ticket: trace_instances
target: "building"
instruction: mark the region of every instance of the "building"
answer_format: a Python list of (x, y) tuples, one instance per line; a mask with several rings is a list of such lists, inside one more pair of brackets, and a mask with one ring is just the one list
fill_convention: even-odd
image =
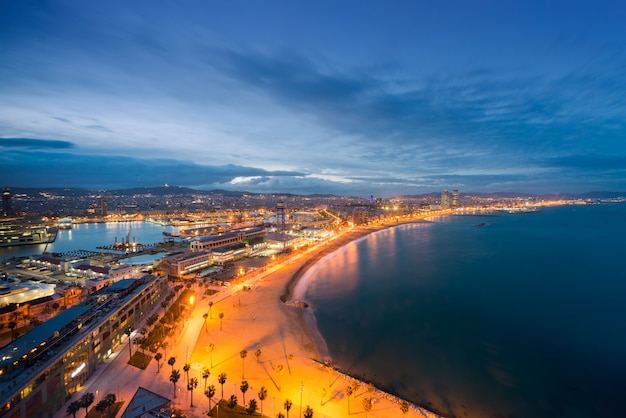
[(352, 214), (352, 221), (354, 225), (364, 224), (368, 222), (369, 220), (369, 214), (367, 210), (363, 209), (354, 209), (353, 213)]
[(441, 194), (441, 208), (443, 209), (450, 208), (451, 203), (450, 202), (450, 195), (448, 191), (449, 190), (443, 190)]
[(2, 216), (7, 217), (11, 217), (15, 216), (12, 205), (12, 199), (11, 195), (10, 190), (9, 188), (5, 188), (3, 189), (2, 198)]
[(459, 191), (455, 189), (455, 190), (452, 191), (451, 204), (453, 208), (455, 208), (459, 207)]
[(56, 285), (42, 282), (28, 281), (23, 282), (16, 278), (12, 279), (8, 278), (5, 280), (0, 281), (0, 307), (7, 306), (11, 304), (23, 304), (30, 301), (48, 296), (54, 295)]
[(168, 292), (168, 282), (166, 277), (149, 275), (138, 279), (121, 280), (92, 295), (83, 303), (65, 310), (0, 350), (0, 416), (9, 418), (52, 417), (95, 371), (99, 363), (107, 359), (121, 343), (127, 341), (126, 331), (140, 323)]
[(265, 239), (267, 243), (268, 249), (273, 250), (279, 252), (292, 248), (298, 244), (302, 239), (301, 237), (290, 235), (282, 232), (280, 233), (269, 233)]
[(107, 206), (106, 197), (103, 195), (99, 196), (98, 195), (98, 200), (97, 215), (103, 218), (107, 216)]
[(200, 252), (184, 253), (176, 253), (162, 259), (158, 266), (158, 269), (171, 276), (180, 277), (186, 274), (211, 266), (211, 251), (198, 251)]
[(165, 397), (142, 387), (139, 387), (128, 404), (121, 417), (124, 418), (168, 418), (172, 416), (171, 404), (171, 400)]
[(212, 249), (245, 242), (243, 241), (252, 242), (262, 240), (267, 233), (264, 227), (251, 227), (216, 235), (207, 235), (192, 241), (190, 245), (191, 252), (208, 251)]

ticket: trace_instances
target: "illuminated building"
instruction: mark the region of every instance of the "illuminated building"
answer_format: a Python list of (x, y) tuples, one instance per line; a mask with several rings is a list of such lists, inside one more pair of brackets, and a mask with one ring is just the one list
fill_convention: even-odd
[(12, 205), (12, 200), (10, 190), (9, 188), (5, 188), (3, 189), (2, 200), (2, 216), (7, 217), (13, 217), (14, 213)]
[(459, 206), (459, 191), (455, 189), (455, 190), (452, 191), (452, 203), (451, 201), (452, 207), (456, 207), (455, 208)]
[(12, 418), (53, 417), (69, 397), (83, 386), (85, 382), (95, 371), (99, 363), (107, 359), (120, 344), (127, 341), (126, 330), (130, 327), (134, 329), (168, 292), (167, 277), (150, 275), (137, 279), (121, 280), (91, 295), (85, 303), (68, 308), (0, 350), (0, 416)]
[(441, 194), (441, 206), (443, 209), (451, 207), (450, 206), (450, 195), (448, 191), (449, 190), (443, 190)]

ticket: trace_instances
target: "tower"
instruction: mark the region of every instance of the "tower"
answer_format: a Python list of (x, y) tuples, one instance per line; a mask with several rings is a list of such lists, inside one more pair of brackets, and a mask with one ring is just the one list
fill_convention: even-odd
[(2, 200), (2, 215), (5, 217), (13, 217), (14, 215), (13, 209), (12, 206), (12, 200), (10, 190), (8, 187), (3, 189)]
[(276, 208), (277, 212), (276, 216), (277, 224), (281, 224), (281, 230), (284, 231), (285, 229), (285, 203), (282, 201), (280, 201), (276, 203)]
[(107, 215), (107, 208), (106, 199), (104, 195), (100, 195), (102, 196), (98, 196), (98, 216), (102, 217), (106, 217)]
[(459, 191), (455, 189), (455, 190), (452, 191), (452, 207), (456, 208), (457, 207), (459, 206)]
[(448, 191), (449, 190), (443, 190), (441, 194), (441, 207), (444, 208), (449, 208), (450, 206), (450, 195)]

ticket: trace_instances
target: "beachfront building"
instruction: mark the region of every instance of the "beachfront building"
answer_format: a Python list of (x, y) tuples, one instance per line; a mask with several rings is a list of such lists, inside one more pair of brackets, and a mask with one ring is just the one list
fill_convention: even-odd
[(359, 208), (357, 208), (353, 210), (352, 217), (352, 221), (354, 225), (358, 225), (367, 223), (369, 220), (369, 212), (365, 209)]
[(124, 279), (104, 288), (91, 296), (83, 303), (67, 309), (0, 350), (0, 416), (11, 418), (52, 417), (95, 371), (99, 363), (108, 358), (117, 347), (128, 339), (125, 330), (136, 327), (168, 292), (168, 282), (165, 276), (148, 275), (138, 279)]
[(211, 255), (211, 251), (198, 251), (200, 252), (184, 253), (176, 253), (162, 259), (158, 266), (158, 269), (171, 276), (176, 277), (180, 277), (192, 272), (194, 272), (210, 266), (212, 262)]
[(451, 204), (453, 208), (455, 208), (459, 207), (459, 191), (455, 189), (455, 190), (452, 191), (451, 200)]
[(194, 240), (190, 244), (190, 250), (193, 252), (206, 251), (217, 248), (242, 243), (247, 243), (251, 245), (256, 242), (262, 241), (266, 234), (265, 228), (261, 227), (249, 227), (230, 232), (215, 235), (213, 234), (200, 237)]
[(302, 241), (302, 238), (297, 236), (291, 235), (284, 233), (278, 232), (276, 233), (268, 233), (265, 239), (268, 249), (273, 250), (279, 252), (283, 251), (287, 249), (294, 248), (298, 243)]
[(450, 208), (450, 194), (448, 190), (443, 190), (441, 193), (441, 208), (444, 209)]

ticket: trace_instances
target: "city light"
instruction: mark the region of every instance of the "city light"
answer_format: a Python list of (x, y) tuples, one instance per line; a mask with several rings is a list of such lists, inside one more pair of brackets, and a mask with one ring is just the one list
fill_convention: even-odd
[(83, 370), (86, 364), (83, 362), (80, 366), (71, 373), (71, 378), (73, 378)]

